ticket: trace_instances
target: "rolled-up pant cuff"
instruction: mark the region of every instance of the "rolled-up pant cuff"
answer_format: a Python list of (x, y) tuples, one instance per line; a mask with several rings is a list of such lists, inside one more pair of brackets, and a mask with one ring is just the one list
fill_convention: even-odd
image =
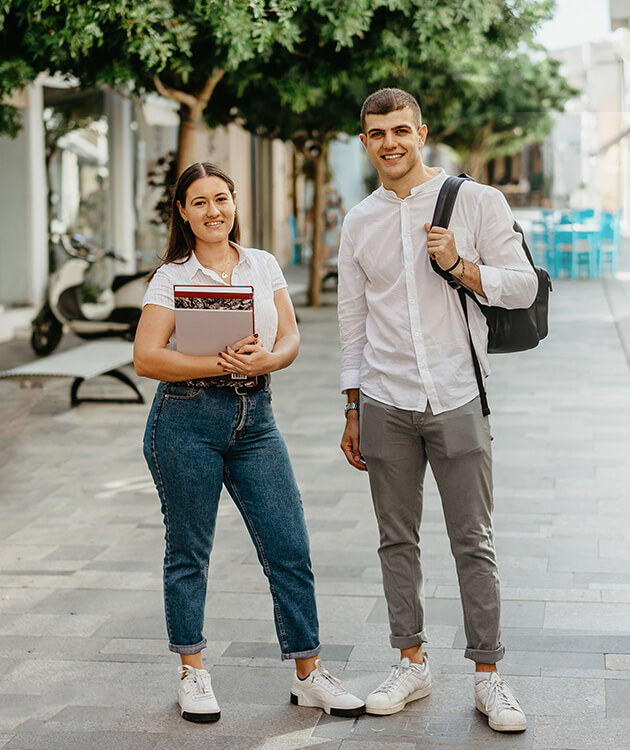
[(308, 651), (291, 652), (286, 654), (284, 652), (281, 656), (282, 660), (299, 659), (304, 659), (311, 658), (318, 655), (321, 649), (321, 645), (317, 645), (314, 649), (306, 650)]
[(406, 636), (396, 636), (390, 633), (390, 644), (392, 648), (399, 649), (414, 648), (412, 647), (421, 645), (427, 642), (425, 631), (423, 631), (417, 634)]
[(185, 655), (198, 653), (207, 646), (207, 641), (204, 637), (204, 639), (196, 644), (190, 645), (178, 645), (169, 643), (169, 650), (176, 653)]
[(505, 648), (500, 644), (498, 648), (494, 650), (483, 650), (466, 648), (464, 655), (467, 658), (472, 660), (476, 663), (489, 664), (495, 664), (503, 658), (505, 653)]

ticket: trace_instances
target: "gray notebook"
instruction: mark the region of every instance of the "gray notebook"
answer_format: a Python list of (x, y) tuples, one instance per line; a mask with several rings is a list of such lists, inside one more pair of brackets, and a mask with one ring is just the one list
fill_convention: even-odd
[(175, 316), (176, 328), (176, 350), (186, 354), (215, 356), (240, 340), (254, 334), (253, 286), (174, 285)]

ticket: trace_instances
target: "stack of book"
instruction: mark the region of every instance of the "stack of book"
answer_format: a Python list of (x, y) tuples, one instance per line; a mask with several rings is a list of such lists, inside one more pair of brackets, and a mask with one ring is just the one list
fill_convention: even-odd
[(174, 285), (175, 316), (176, 326), (176, 349), (180, 352), (193, 355), (216, 356), (240, 340), (254, 334), (253, 286)]

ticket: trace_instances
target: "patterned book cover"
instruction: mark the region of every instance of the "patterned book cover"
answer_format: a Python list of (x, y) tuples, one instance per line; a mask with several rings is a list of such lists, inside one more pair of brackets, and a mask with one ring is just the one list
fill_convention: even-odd
[(253, 286), (238, 286), (174, 285), (174, 300), (176, 309), (202, 309), (225, 310), (246, 310), (253, 311)]

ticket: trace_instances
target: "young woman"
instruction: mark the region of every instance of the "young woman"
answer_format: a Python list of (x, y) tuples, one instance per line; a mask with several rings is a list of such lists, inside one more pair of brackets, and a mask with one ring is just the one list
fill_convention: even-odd
[[(219, 167), (205, 162), (191, 165), (178, 179), (173, 202), (169, 241), (165, 259), (150, 280), (135, 341), (134, 362), (137, 374), (160, 380), (145, 431), (144, 453), (160, 497), (165, 526), (164, 591), (166, 621), (171, 650), (181, 655), (179, 702), (183, 718), (199, 722), (219, 720), (220, 710), (200, 655), (207, 642), (202, 634), (208, 569), (221, 488), (224, 483), (243, 517), (270, 585), (277, 634), (283, 659), (295, 659), (296, 667), (290, 699), (296, 705), (319, 707), (334, 715), (353, 716), (364, 712), (364, 702), (347, 692), (319, 661), (318, 623), (308, 539), (300, 496), (284, 442), (276, 426), (271, 406), (269, 373), (288, 367), (298, 354), (299, 335), (293, 308), (280, 267), (269, 252), (240, 247), (234, 183)], [(174, 349), (175, 322), (173, 284), (252, 285), (254, 289), (255, 333), (216, 356), (191, 356)], [(232, 380), (232, 372), (247, 376), (247, 380)]]

